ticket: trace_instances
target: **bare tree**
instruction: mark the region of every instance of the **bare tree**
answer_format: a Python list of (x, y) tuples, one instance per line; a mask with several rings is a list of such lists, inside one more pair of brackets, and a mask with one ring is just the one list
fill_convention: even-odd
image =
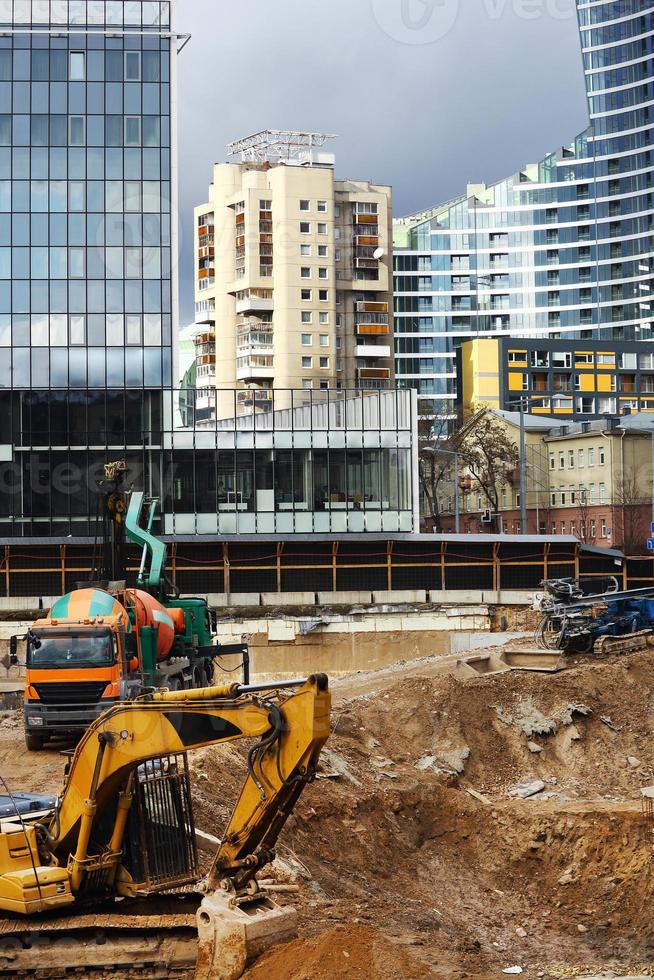
[(419, 478), (427, 517), (431, 520), (434, 532), (442, 532), (442, 517), (441, 494), (444, 485), (448, 482), (453, 460), (454, 443), (452, 435), (453, 421), (451, 416), (452, 404), (446, 403), (438, 407), (434, 418), (421, 419), (419, 423)]
[(588, 491), (584, 488), (580, 488), (578, 495), (578, 507), (579, 523), (577, 531), (577, 536), (581, 544), (586, 544), (590, 543), (590, 531), (588, 497)]
[(614, 493), (614, 520), (618, 526), (615, 530), (619, 533), (613, 538), (619, 544), (626, 555), (636, 555), (644, 552), (648, 535), (650, 519), (648, 507), (652, 502), (642, 492), (637, 475), (634, 470), (624, 471), (622, 478), (616, 482)]
[(519, 449), (498, 417), (487, 410), (482, 410), (461, 430), (456, 440), (458, 449), (472, 482), (472, 489), (477, 489), (487, 501), (489, 509), (496, 518), (499, 513), (500, 493), (503, 486), (515, 479), (515, 472), (519, 464)]

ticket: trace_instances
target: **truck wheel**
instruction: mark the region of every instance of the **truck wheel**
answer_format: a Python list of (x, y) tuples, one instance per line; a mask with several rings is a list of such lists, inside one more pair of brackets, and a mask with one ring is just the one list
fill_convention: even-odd
[(182, 684), (179, 677), (173, 677), (169, 679), (167, 686), (170, 692), (177, 692), (182, 690)]
[(40, 751), (43, 749), (45, 742), (45, 738), (42, 734), (29, 731), (25, 731), (25, 740), (27, 751)]
[(205, 678), (203, 669), (200, 667), (195, 667), (193, 671), (192, 686), (193, 689), (202, 689), (205, 685)]

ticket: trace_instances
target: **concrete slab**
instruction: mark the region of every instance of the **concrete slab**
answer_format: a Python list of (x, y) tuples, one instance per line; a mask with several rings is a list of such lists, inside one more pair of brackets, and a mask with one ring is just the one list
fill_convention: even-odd
[(378, 591), (373, 593), (373, 602), (376, 604), (425, 604), (427, 601), (427, 592), (424, 590), (391, 590), (389, 591)]
[(318, 592), (318, 605), (370, 605), (372, 602), (372, 593), (367, 591), (336, 591), (332, 592)]
[(315, 605), (316, 601), (316, 595), (312, 592), (290, 592), (286, 593), (263, 593), (261, 596), (262, 605), (267, 606), (302, 606)]
[(4, 611), (11, 612), (34, 611), (40, 609), (40, 597), (0, 597), (0, 612)]
[(434, 604), (467, 604), (478, 605), (484, 602), (484, 593), (480, 591), (452, 590), (429, 590), (429, 601)]
[(217, 594), (209, 594), (207, 598), (209, 605), (213, 608), (244, 607), (257, 607), (261, 605), (261, 595), (258, 593), (221, 593)]
[(291, 642), (295, 641), (297, 624), (293, 621), (273, 620), (268, 624), (268, 638), (270, 642)]

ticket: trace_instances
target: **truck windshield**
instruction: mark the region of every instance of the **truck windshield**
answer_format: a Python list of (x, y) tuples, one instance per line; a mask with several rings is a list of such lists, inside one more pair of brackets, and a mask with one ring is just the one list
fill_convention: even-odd
[(92, 632), (51, 633), (45, 631), (29, 634), (27, 648), (27, 665), (31, 667), (65, 668), (78, 666), (93, 667), (110, 665), (115, 662), (112, 634), (108, 631), (100, 633)]

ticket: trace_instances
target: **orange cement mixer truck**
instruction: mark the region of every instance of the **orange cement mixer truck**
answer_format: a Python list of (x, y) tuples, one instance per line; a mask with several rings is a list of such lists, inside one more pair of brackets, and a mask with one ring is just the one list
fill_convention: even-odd
[[(24, 708), (25, 737), (28, 750), (40, 750), (51, 736), (81, 734), (102, 711), (120, 701), (131, 700), (150, 690), (164, 688), (173, 691), (205, 687), (213, 682), (214, 657), (240, 654), (247, 683), (248, 645), (217, 646), (215, 639), (215, 617), (203, 598), (182, 598), (169, 592), (165, 583), (166, 546), (151, 534), (154, 505), (150, 500), (148, 527), (139, 526), (145, 499), (143, 493), (133, 493), (125, 521), (125, 530), (130, 540), (143, 545), (144, 551), (136, 587), (111, 590), (94, 587), (81, 588), (56, 599), (47, 616), (34, 622), (26, 634), (26, 674)], [(12, 639), (12, 657), (17, 660), (17, 636)]]

